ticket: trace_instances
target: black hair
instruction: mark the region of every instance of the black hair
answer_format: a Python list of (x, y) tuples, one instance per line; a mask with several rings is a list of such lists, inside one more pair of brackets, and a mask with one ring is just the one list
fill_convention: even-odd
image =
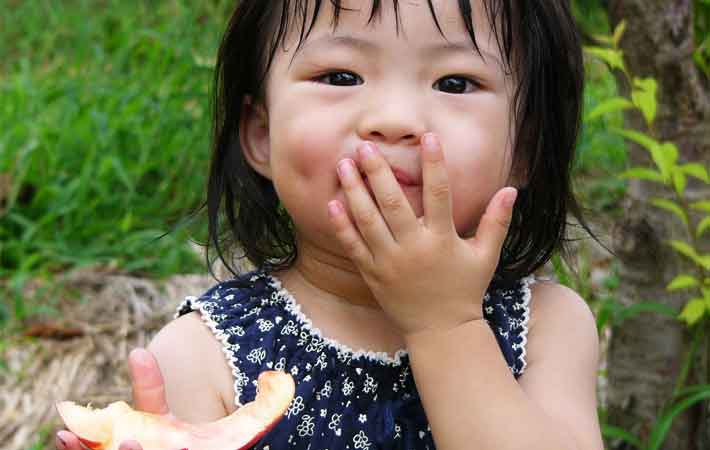
[[(524, 183), (519, 189), (508, 234), (504, 243), (496, 274), (497, 279), (513, 280), (531, 273), (546, 263), (557, 249), (568, 259), (566, 232), (568, 214), (572, 215), (583, 228), (592, 235), (574, 195), (570, 177), (581, 121), (584, 80), (583, 58), (579, 34), (569, 8), (568, 0), (482, 0), (485, 12), (507, 70), (511, 70), (516, 81), (511, 111), (515, 120), (513, 159), (513, 171), (522, 171)], [(240, 0), (230, 19), (217, 56), (213, 94), (214, 110), (213, 145), (206, 200), (201, 209), (207, 208), (208, 226), (207, 260), (211, 270), (209, 250), (212, 246), (225, 266), (235, 275), (234, 260), (246, 257), (254, 266), (270, 270), (289, 268), (297, 259), (294, 224), (278, 198), (272, 182), (253, 170), (244, 158), (240, 144), (239, 130), (243, 102), (248, 95), (257, 101), (264, 98), (265, 80), (276, 51), (291, 30), (295, 18), (301, 25), (299, 47), (308, 36), (323, 4), (321, 0)], [(475, 48), (480, 53), (475, 37), (470, 0), (458, 0), (459, 10)], [(337, 26), (343, 0), (328, 0), (333, 6), (333, 28)], [(372, 0), (370, 22), (381, 11), (381, 0)], [(441, 31), (431, 0), (427, 4), (437, 28)], [(398, 0), (392, 0), (398, 27)], [(312, 15), (308, 21), (309, 4)]]

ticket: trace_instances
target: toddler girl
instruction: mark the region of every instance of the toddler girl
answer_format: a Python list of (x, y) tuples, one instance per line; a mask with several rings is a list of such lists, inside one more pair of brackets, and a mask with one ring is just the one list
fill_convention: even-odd
[[(136, 408), (174, 415), (192, 422), (214, 421), (255, 398), (257, 375), (266, 370), (286, 370), (296, 379), (296, 397), (280, 422), (254, 446), (258, 449), (355, 449), (602, 450), (596, 407), (597, 337), (594, 318), (585, 302), (569, 289), (532, 277), (556, 250), (563, 250), (567, 213), (584, 224), (570, 186), (570, 169), (579, 128), (583, 81), (582, 57), (577, 32), (566, 0), (437, 0), (403, 1), (241, 0), (229, 23), (217, 60), (214, 141), (207, 197), (210, 243), (235, 276), (180, 304), (176, 316), (145, 350), (135, 350), (130, 357)], [(60, 431), (57, 447), (79, 449), (75, 435)], [(237, 270), (232, 262), (245, 257), (255, 268)], [(130, 440), (122, 448), (140, 447)]]

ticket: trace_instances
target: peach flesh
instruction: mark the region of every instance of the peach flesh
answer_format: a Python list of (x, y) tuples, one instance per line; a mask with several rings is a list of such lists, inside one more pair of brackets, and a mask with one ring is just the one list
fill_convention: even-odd
[(145, 450), (171, 450), (178, 449), (201, 450), (236, 450), (248, 448), (279, 422), (295, 395), (295, 384), (290, 374), (278, 371), (265, 371), (258, 376), (258, 393), (254, 401), (244, 405), (228, 416), (213, 422), (194, 425), (184, 422), (169, 414), (161, 415), (146, 413), (134, 410), (127, 404), (121, 401), (112, 403), (105, 408), (96, 410), (77, 405), (73, 402), (65, 401), (55, 404), (60, 416), (69, 430), (76, 434), (83, 444), (93, 450), (118, 450), (120, 443), (129, 439), (138, 441)]

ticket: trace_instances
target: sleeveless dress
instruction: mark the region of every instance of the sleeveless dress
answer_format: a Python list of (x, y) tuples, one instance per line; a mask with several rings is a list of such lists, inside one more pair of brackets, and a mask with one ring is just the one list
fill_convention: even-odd
[[(435, 449), (434, 440), (412, 374), (407, 351), (403, 348), (392, 357), (384, 352), (356, 351), (323, 335), (302, 312), (297, 300), (282, 286), (278, 278), (262, 270), (255, 270), (215, 285), (199, 297), (188, 297), (177, 307), (176, 318), (197, 309), (203, 320), (221, 343), (234, 378), (235, 403), (238, 407), (255, 399), (257, 375), (266, 370), (278, 370), (289, 372), (297, 385), (294, 399), (281, 420), (252, 447), (259, 450), (301, 449), (305, 450), (376, 449)], [(535, 281), (532, 275), (503, 286), (490, 285), (483, 302), (484, 318), (493, 331), (503, 356), (516, 380), (522, 375), (526, 367), (525, 350), (530, 312), (530, 285)]]

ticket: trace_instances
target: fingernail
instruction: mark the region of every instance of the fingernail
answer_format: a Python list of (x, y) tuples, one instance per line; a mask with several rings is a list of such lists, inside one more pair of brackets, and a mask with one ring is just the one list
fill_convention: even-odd
[(328, 203), (328, 210), (331, 217), (335, 217), (336, 216), (342, 212), (342, 208), (338, 202), (334, 200)]
[(516, 200), (517, 196), (517, 189), (513, 188), (510, 188), (509, 191), (504, 198), (504, 204), (506, 208), (512, 208)]
[(148, 367), (150, 363), (149, 354), (148, 356), (147, 351), (141, 348), (136, 348), (131, 351), (131, 357), (136, 363), (142, 367)]
[(339, 162), (337, 166), (338, 173), (343, 177), (347, 177), (351, 175), (353, 173), (354, 169), (354, 164), (352, 160), (348, 159), (344, 159)]
[(56, 435), (57, 439), (61, 442), (60, 443), (62, 449), (66, 449), (67, 448), (67, 444), (66, 443), (62, 437), (62, 433), (60, 430)]
[(433, 152), (437, 150), (437, 140), (436, 136), (432, 133), (427, 133), (423, 135), (422, 142), (424, 149), (428, 151)]
[(358, 148), (358, 152), (360, 156), (364, 159), (369, 159), (374, 157), (376, 152), (376, 151), (373, 144), (366, 142)]

